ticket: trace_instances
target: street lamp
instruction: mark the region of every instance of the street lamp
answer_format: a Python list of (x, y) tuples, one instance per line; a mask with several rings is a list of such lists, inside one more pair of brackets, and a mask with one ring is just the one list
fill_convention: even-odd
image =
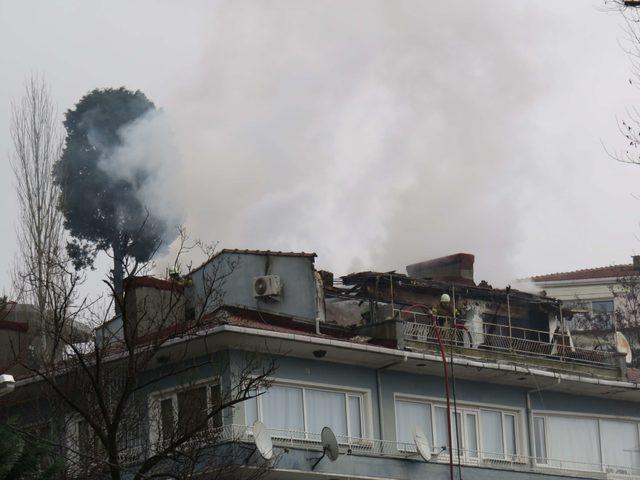
[(15, 381), (13, 376), (8, 374), (2, 374), (0, 377), (0, 396), (7, 394), (13, 391), (15, 387)]

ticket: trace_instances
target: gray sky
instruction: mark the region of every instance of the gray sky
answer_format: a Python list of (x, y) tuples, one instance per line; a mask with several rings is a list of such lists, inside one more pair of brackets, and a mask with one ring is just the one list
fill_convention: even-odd
[(476, 253), (476, 278), (502, 283), (519, 276), (625, 262), (640, 249), (640, 200), (640, 167), (617, 164), (607, 156), (602, 145), (624, 148), (615, 123), (640, 96), (640, 92), (628, 84), (630, 65), (619, 44), (623, 35), (619, 16), (602, 12), (598, 0), (511, 2), (495, 0), (423, 1), (276, 1), (272, 2), (156, 1), (118, 2), (0, 0), (0, 150), (6, 168), (0, 178), (0, 204), (6, 219), (0, 235), (0, 289), (9, 285), (7, 272), (16, 248), (14, 231), (16, 204), (7, 157), (11, 147), (8, 133), (9, 103), (20, 96), (24, 78), (33, 72), (45, 74), (62, 112), (93, 87), (122, 86), (143, 91), (166, 112), (176, 153), (175, 163), (162, 159), (163, 208), (180, 212), (190, 233), (228, 247), (317, 251), (319, 265), (343, 274), (354, 269), (402, 269), (408, 263), (458, 251)]

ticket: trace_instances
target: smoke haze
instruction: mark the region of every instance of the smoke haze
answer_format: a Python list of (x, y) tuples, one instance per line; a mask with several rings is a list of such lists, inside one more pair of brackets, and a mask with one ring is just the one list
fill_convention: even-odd
[[(134, 194), (147, 211), (150, 219), (161, 222), (166, 228), (162, 229), (163, 234), (161, 251), (165, 250), (177, 236), (177, 227), (181, 225), (184, 219), (184, 205), (174, 195), (176, 189), (172, 186), (181, 182), (181, 175), (185, 170), (179, 151), (175, 144), (172, 130), (166, 116), (162, 110), (150, 110), (139, 118), (121, 127), (118, 133), (120, 143), (113, 148), (104, 149), (106, 153), (100, 158), (98, 166), (115, 181), (123, 180), (135, 188)], [(135, 232), (144, 226), (137, 223), (125, 226), (127, 230)], [(139, 218), (135, 217), (134, 221), (139, 222)]]
[[(476, 253), (476, 280), (486, 279), (497, 286), (515, 277), (627, 262), (638, 249), (638, 168), (614, 163), (604, 152), (603, 144), (613, 151), (624, 147), (615, 122), (637, 100), (638, 91), (628, 84), (629, 62), (619, 45), (621, 16), (602, 12), (603, 0), (475, 1), (259, 1), (193, 0), (182, 3), (152, 0), (95, 2), (67, 0), (65, 7), (46, 1), (0, 2), (0, 41), (11, 48), (0, 49), (0, 69), (3, 75), (0, 103), (6, 106), (22, 94), (24, 78), (34, 71), (46, 73), (61, 111), (74, 105), (82, 94), (100, 86), (140, 89), (164, 109), (163, 124), (131, 135), (136, 159), (143, 159), (158, 174), (144, 201), (159, 206), (166, 218), (182, 219), (191, 235), (229, 247), (317, 251), (317, 266), (343, 273), (362, 268), (403, 270), (406, 264), (457, 251)], [(0, 176), (0, 200), (8, 225), (15, 221), (15, 197), (10, 175)], [(11, 226), (0, 231), (0, 265), (9, 265), (17, 244)], [(0, 151), (9, 152), (8, 115), (0, 116)], [(107, 260), (99, 268), (100, 275), (109, 269)], [(133, 172), (112, 170), (115, 177)]]
[(523, 117), (543, 85), (534, 66), (521, 53), (536, 37), (526, 29), (536, 16), (523, 7), (516, 9), (523, 22), (491, 30), (505, 18), (497, 11), (466, 1), (453, 8), (434, 7), (434, 2), (223, 2), (213, 20), (199, 80), (170, 111), (190, 168), (183, 199), (190, 222), (202, 236), (220, 239), (225, 246), (317, 251), (320, 265), (344, 273), (358, 268), (399, 269), (412, 262), (459, 251), (476, 253), (478, 265), (492, 265), (491, 280), (507, 281), (511, 274), (509, 260), (517, 241), (517, 178), (525, 179), (532, 167), (518, 153), (527, 145), (522, 133), (527, 127)]

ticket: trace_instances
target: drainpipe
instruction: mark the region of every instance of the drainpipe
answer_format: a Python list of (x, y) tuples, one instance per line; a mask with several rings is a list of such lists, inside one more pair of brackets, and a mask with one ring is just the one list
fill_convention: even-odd
[(383, 440), (386, 438), (384, 430), (383, 408), (382, 405), (382, 388), (381, 377), (380, 372), (398, 364), (403, 363), (407, 361), (407, 355), (402, 360), (398, 360), (390, 363), (376, 369), (376, 383), (378, 403), (378, 413), (379, 425), (380, 439)]

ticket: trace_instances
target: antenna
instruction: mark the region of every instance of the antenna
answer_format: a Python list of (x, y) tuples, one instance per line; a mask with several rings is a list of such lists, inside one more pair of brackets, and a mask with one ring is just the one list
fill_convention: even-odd
[(263, 423), (259, 421), (255, 421), (253, 425), (253, 433), (256, 449), (262, 457), (266, 460), (271, 460), (273, 457), (273, 444), (271, 436)]
[(422, 429), (423, 428), (418, 427), (415, 431), (414, 436), (414, 442), (417, 450), (420, 456), (428, 463), (434, 455), (431, 447), (429, 442)]
[(323, 448), (323, 452), (322, 456), (318, 458), (312, 467), (313, 471), (320, 461), (326, 456), (332, 461), (336, 461), (339, 456), (339, 448), (337, 440), (335, 435), (329, 427), (325, 426), (321, 432), (321, 441)]
[(632, 361), (632, 350), (630, 345), (626, 337), (620, 332), (616, 330), (615, 335), (616, 351), (621, 354), (625, 354), (625, 359), (627, 364), (630, 364)]

